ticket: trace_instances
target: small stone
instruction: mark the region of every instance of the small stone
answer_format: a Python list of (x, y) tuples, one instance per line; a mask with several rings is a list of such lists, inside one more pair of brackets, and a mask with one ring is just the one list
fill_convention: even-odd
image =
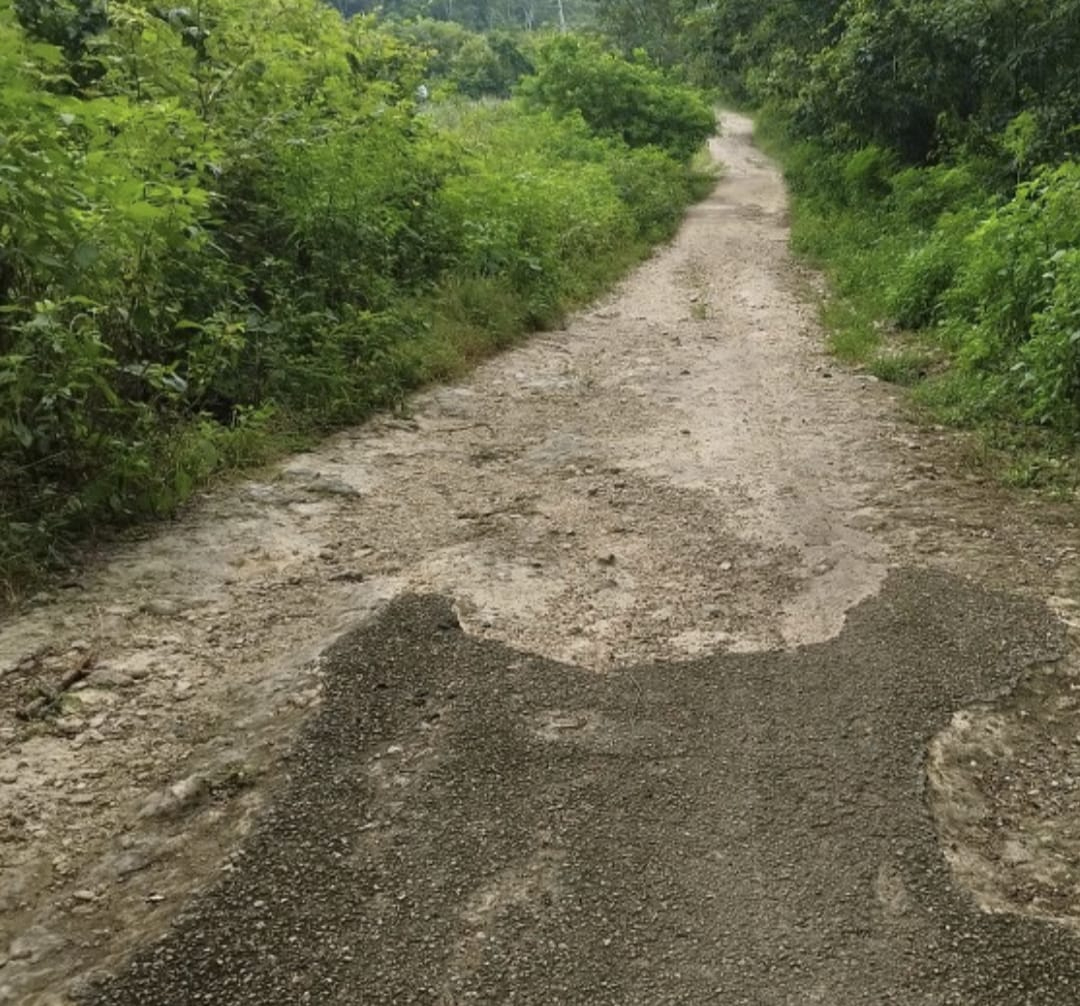
[(597, 558), (597, 562), (602, 565), (611, 566), (615, 564), (618, 558), (612, 553), (608, 554)]
[(354, 486), (341, 479), (323, 477), (317, 474), (314, 478), (302, 486), (303, 491), (313, 494), (332, 495), (347, 497), (358, 497), (362, 495), (361, 491)]
[(155, 852), (141, 849), (133, 849), (122, 853), (115, 857), (111, 865), (117, 877), (123, 879), (149, 866), (157, 857)]
[(141, 818), (166, 816), (180, 812), (197, 802), (208, 788), (208, 780), (202, 775), (195, 773), (175, 783), (164, 791), (153, 794), (142, 807), (138, 815)]
[(0, 783), (11, 785), (16, 783), (18, 780), (17, 774), (12, 772), (7, 772), (0, 775)]
[(134, 681), (132, 676), (120, 670), (107, 666), (96, 668), (88, 677), (87, 682), (91, 687), (112, 688), (130, 687)]
[(81, 889), (73, 892), (72, 897), (74, 900), (85, 903), (93, 902), (97, 900), (97, 895), (94, 891), (87, 889)]
[(57, 718), (55, 725), (57, 730), (62, 734), (69, 737), (76, 737), (85, 727), (85, 721), (79, 717), (72, 716)]
[(1022, 843), (1014, 839), (1005, 842), (1002, 847), (1001, 856), (1002, 862), (1014, 866), (1030, 862), (1032, 859), (1032, 854)]
[(726, 560), (720, 563), (719, 569), (724, 572), (728, 572), (732, 570), (733, 566), (731, 561)]
[(170, 617), (178, 615), (181, 610), (181, 606), (173, 600), (160, 598), (162, 599), (152, 599), (146, 602), (141, 605), (141, 610), (148, 614), (165, 617)]

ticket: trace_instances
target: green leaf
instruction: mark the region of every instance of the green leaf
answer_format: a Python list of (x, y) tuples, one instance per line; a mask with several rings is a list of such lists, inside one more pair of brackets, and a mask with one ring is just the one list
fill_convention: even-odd
[(89, 241), (81, 241), (75, 248), (72, 253), (72, 257), (74, 262), (78, 268), (83, 269), (89, 268), (97, 261), (100, 256), (100, 250), (97, 245)]
[(12, 430), (16, 438), (23, 448), (28, 448), (33, 444), (34, 438), (33, 432), (20, 420), (16, 418), (11, 423)]

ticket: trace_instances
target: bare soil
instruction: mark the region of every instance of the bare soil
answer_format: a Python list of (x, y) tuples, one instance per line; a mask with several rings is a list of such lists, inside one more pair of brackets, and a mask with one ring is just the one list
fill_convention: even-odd
[[(1048, 603), (1070, 628), (1070, 657), (1030, 671), (1018, 688), (957, 715), (929, 747), (928, 795), (952, 872), (989, 911), (1028, 913), (1074, 925), (1080, 917), (1080, 657), (1080, 547), (1076, 507), (1009, 494), (966, 467), (957, 435), (910, 422), (892, 390), (869, 376), (841, 369), (825, 354), (814, 303), (822, 283), (788, 256), (785, 191), (776, 169), (752, 146), (749, 121), (727, 114), (712, 151), (726, 171), (715, 193), (692, 211), (676, 239), (562, 332), (546, 333), (478, 368), (465, 382), (417, 395), (402, 415), (380, 417), (246, 481), (207, 495), (182, 520), (121, 548), (87, 571), (79, 585), (46, 598), (0, 627), (0, 1003), (61, 1004), (94, 973), (115, 967), (169, 924), (191, 893), (219, 875), (257, 814), (297, 732), (320, 702), (323, 652), (405, 592), (439, 593), (451, 599), (465, 631), (601, 674), (636, 662), (794, 649), (835, 638), (853, 606), (875, 595), (896, 566), (927, 566)], [(68, 673), (83, 675), (40, 716), (17, 717)]]

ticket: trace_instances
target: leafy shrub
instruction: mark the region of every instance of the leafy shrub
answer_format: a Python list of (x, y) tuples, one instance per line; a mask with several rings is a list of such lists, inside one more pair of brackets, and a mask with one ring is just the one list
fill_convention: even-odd
[(1035, 314), (1029, 338), (1020, 350), (1020, 361), (1016, 369), (1024, 396), (1028, 416), (1044, 424), (1067, 430), (1080, 430), (1080, 249), (1071, 248), (1057, 252), (1053, 258), (1053, 288), (1045, 308)]
[(915, 329), (927, 327), (944, 315), (943, 299), (954, 283), (964, 263), (966, 252), (965, 238), (977, 222), (970, 213), (947, 217), (935, 230), (918, 242), (898, 264), (887, 287), (885, 304), (890, 315), (902, 328)]
[(682, 208), (690, 200), (692, 180), (681, 166), (657, 149), (651, 147), (612, 152), (609, 169), (619, 197), (629, 209), (635, 222), (637, 235), (651, 242), (667, 238), (674, 232), (682, 216)]
[(897, 160), (893, 152), (879, 146), (871, 145), (860, 149), (848, 155), (843, 162), (843, 180), (848, 200), (854, 203), (879, 201), (891, 191), (891, 176), (896, 172)]
[(521, 81), (520, 92), (530, 105), (550, 108), (557, 116), (579, 113), (595, 133), (622, 138), (630, 147), (657, 146), (684, 163), (715, 131), (715, 116), (698, 90), (674, 83), (667, 75), (642, 59), (630, 61), (591, 40), (563, 35), (548, 42), (538, 53), (536, 74)]
[[(447, 181), (441, 199), (452, 232), (459, 236), (458, 268), (470, 275), (507, 277), (514, 288), (524, 296), (531, 322), (543, 325), (552, 323), (559, 314), (561, 300), (586, 295), (589, 284), (578, 287), (597, 262), (607, 261), (614, 250), (637, 239), (633, 220), (606, 165), (609, 147), (591, 137), (580, 122), (556, 120), (549, 115), (532, 115), (524, 122), (510, 113), (478, 139), (469, 156), (471, 170)], [(575, 162), (573, 173), (553, 170), (552, 151)], [(505, 170), (507, 163), (514, 166), (512, 173)]]
[(1019, 187), (1015, 198), (986, 217), (967, 239), (963, 266), (946, 300), (951, 315), (974, 324), (976, 333), (971, 339), (973, 359), (989, 363), (1006, 359), (1011, 350), (1028, 337), (1033, 316), (1046, 306), (1052, 294), (1057, 263), (1064, 252), (1080, 243), (1080, 166), (1067, 164)]
[(889, 208), (916, 226), (931, 228), (938, 226), (944, 216), (947, 220), (972, 209), (984, 210), (987, 203), (987, 189), (982, 173), (988, 169), (976, 162), (962, 164), (942, 164), (905, 168), (894, 173), (889, 180)]

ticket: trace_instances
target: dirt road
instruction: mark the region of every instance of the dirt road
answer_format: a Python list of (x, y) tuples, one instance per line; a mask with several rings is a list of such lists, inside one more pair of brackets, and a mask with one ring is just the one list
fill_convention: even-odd
[[(2, 628), (0, 703), (20, 709), (35, 683), (85, 668), (56, 718), (0, 726), (1, 941), (0, 1003), (189, 1003), (424, 1002), (1056, 1004), (1080, 999), (1071, 921), (1079, 915), (1080, 669), (1073, 640), (1080, 584), (1075, 513), (1007, 497), (958, 465), (954, 438), (908, 425), (888, 390), (866, 376), (838, 371), (823, 353), (811, 303), (814, 280), (788, 258), (784, 190), (775, 169), (752, 148), (747, 121), (729, 115), (713, 150), (728, 169), (716, 193), (693, 211), (676, 241), (643, 266), (604, 304), (482, 367), (464, 383), (419, 395), (404, 416), (379, 419), (255, 479), (207, 497), (183, 522), (115, 554), (92, 575)], [(205, 891), (164, 942), (156, 943), (196, 889)]]

